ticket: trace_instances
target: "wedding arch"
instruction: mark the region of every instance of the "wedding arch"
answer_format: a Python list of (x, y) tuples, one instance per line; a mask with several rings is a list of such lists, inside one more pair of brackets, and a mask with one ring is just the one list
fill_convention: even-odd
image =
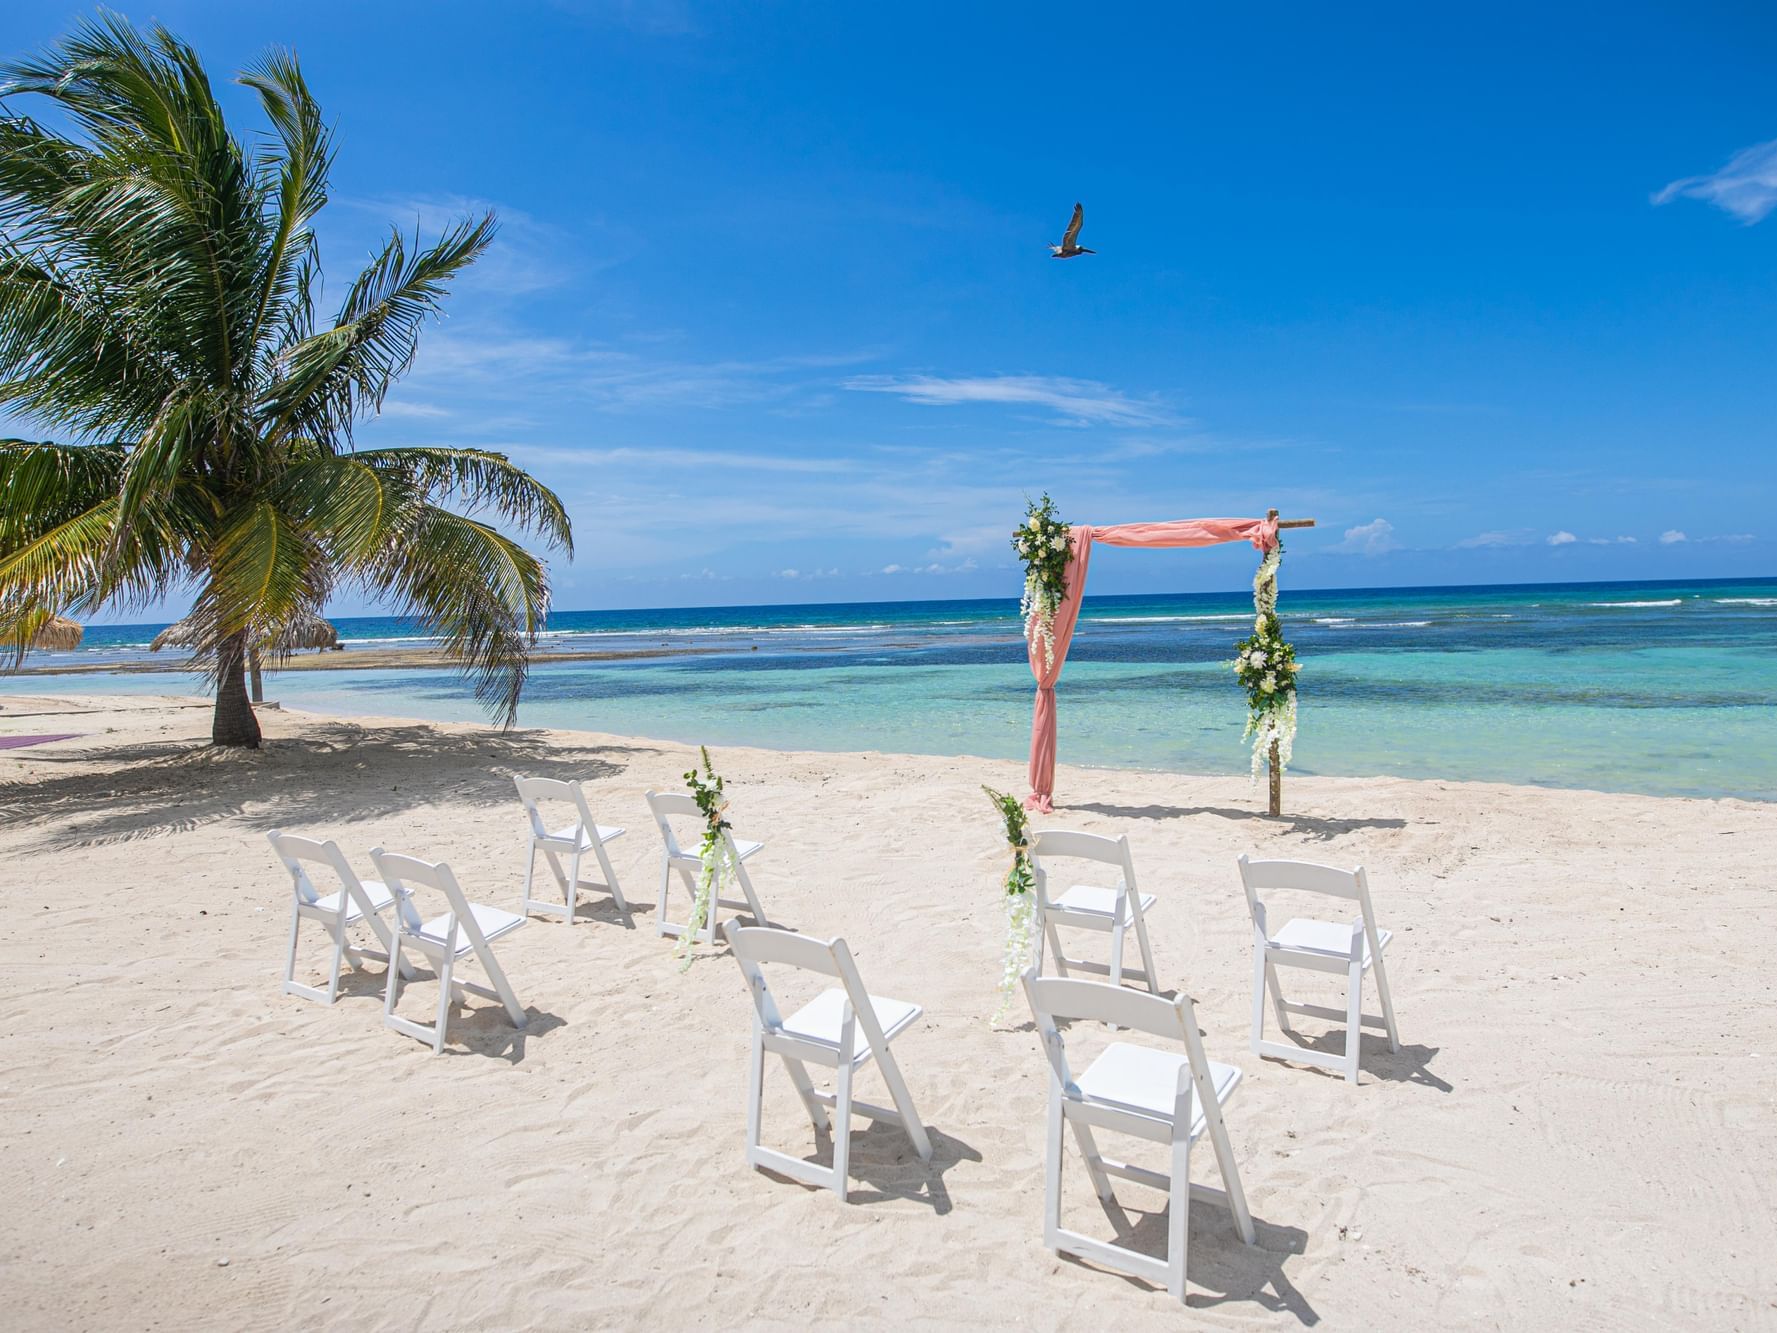
[[(1032, 506), (1029, 524), (1014, 537), (1014, 545), (1034, 570), (1032, 551), (1053, 552), (1048, 573), (1063, 580), (1046, 601), (1041, 590), (1029, 580), (1023, 608), (1030, 665), (1037, 684), (1028, 770), (1030, 794), (1024, 801), (1026, 808), (1051, 813), (1057, 745), (1056, 684), (1064, 666), (1083, 600), (1090, 555), (1094, 544), (1155, 549), (1200, 547), (1249, 540), (1266, 558), (1254, 587), (1259, 631), (1275, 606), (1278, 530), (1314, 527), (1314, 519), (1280, 520), (1274, 508), (1263, 518), (1213, 518), (1099, 526), (1060, 524), (1046, 495), (1041, 506)], [(1283, 763), (1276, 738), (1269, 742), (1270, 814), (1281, 814), (1281, 782)]]

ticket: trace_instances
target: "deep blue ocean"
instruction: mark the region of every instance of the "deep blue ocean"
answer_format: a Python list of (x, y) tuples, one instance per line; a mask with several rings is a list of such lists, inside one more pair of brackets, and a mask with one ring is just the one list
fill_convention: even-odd
[[(1307, 591), (1284, 587), (1281, 610), (1303, 666), (1296, 772), (1492, 780), (1652, 793), (1777, 799), (1777, 578), (1752, 580)], [(1013, 599), (555, 613), (551, 618), (521, 706), (520, 722), (716, 744), (1022, 757), (1028, 742), (1032, 686)], [(1197, 772), (1246, 772), (1242, 696), (1226, 663), (1253, 615), (1248, 593), (1088, 597), (1058, 693), (1062, 761)], [(267, 692), (295, 708), (466, 721), (482, 717), (467, 686), (448, 670), (376, 670), (277, 675)], [(0, 692), (180, 692), (193, 687), (183, 676), (109, 674), (0, 678)], [(120, 663), (143, 657), (159, 625), (92, 627), (78, 652), (32, 655), (29, 665)], [(336, 619), (346, 650), (425, 645), (415, 627), (391, 618)], [(551, 652), (665, 650), (666, 656), (611, 662), (551, 662)]]

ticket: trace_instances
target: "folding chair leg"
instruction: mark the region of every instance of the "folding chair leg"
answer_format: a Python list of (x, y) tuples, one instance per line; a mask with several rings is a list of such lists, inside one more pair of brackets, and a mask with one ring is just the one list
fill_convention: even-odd
[(761, 927), (770, 927), (770, 922), (766, 916), (743, 862), (737, 859), (735, 863), (736, 878), (739, 883), (754, 919), (754, 925)]
[(1105, 1204), (1114, 1203), (1114, 1191), (1108, 1175), (1103, 1169), (1102, 1156), (1090, 1127), (1079, 1120), (1069, 1120), (1088, 1175), (1098, 1198)]
[(1145, 926), (1145, 916), (1137, 915), (1134, 919), (1138, 945), (1150, 993), (1158, 993), (1158, 980), (1148, 936)]
[(826, 1110), (816, 1096), (812, 1081), (803, 1062), (783, 1054), (780, 1058), (808, 1113), (817, 1134), (831, 1134), (832, 1128)]
[(621, 891), (616, 874), (609, 860), (602, 842), (595, 839), (593, 849), (606, 885), (626, 926), (633, 926), (630, 909)]
[(529, 851), (521, 899), (521, 907), (527, 911), (532, 898), (534, 871), (538, 848), (534, 835), (529, 844)]
[(1378, 953), (1374, 958), (1373, 963), (1376, 985), (1389, 1039), (1391, 1052), (1397, 1053), (1401, 1050), (1393, 1007), (1382, 955)]
[(576, 849), (570, 857), (569, 870), (564, 887), (564, 898), (568, 925), (574, 925), (577, 914), (577, 906), (581, 853), (576, 844)]
[(336, 1001), (342, 961), (347, 951), (345, 913), (343, 895), (341, 909), (335, 914), (334, 927), (330, 934), (333, 945), (333, 952), (327, 996), (327, 1003), (331, 1005)]
[(1120, 917), (1114, 925), (1112, 931), (1109, 979), (1110, 984), (1118, 987), (1122, 986), (1123, 970), (1123, 956), (1126, 928), (1126, 921)]
[(1359, 1064), (1361, 1037), (1362, 965), (1354, 961), (1348, 971), (1346, 1078), (1349, 1083), (1356, 1085), (1359, 1080)]
[(1220, 1106), (1206, 1111), (1206, 1124), (1227, 1199), (1237, 1230), (1245, 1244), (1252, 1245), (1257, 1239)]
[(1270, 994), (1273, 1008), (1281, 1029), (1286, 1032), (1291, 1031), (1289, 1012), (1284, 998), (1282, 994), (1276, 965), (1267, 960), (1265, 973), (1267, 988)]
[(761, 1146), (761, 1126), (762, 1116), (764, 1051), (761, 1026), (755, 1013), (748, 1067), (747, 1117), (747, 1146), (750, 1158), (753, 1151)]
[(846, 1198), (848, 1179), (853, 1073), (852, 1063), (842, 1058), (837, 1078), (833, 1137), (834, 1187), (843, 1203)]
[(514, 1027), (522, 1029), (526, 1025), (527, 1016), (506, 975), (490, 948), (484, 953), (478, 952), (478, 957), (484, 970), (502, 1001)]
[(284, 976), (284, 986), (287, 993), (295, 983), (294, 975), (301, 919), (300, 911), (293, 905), (288, 943), (286, 968)]
[(929, 1137), (918, 1115), (897, 1063), (889, 1050), (883, 1049), (878, 1058), (878, 1064), (895, 1106), (901, 1115), (903, 1127), (922, 1161), (930, 1162), (933, 1150)]
[(391, 964), (388, 970), (385, 997), (385, 1026), (393, 1018), (398, 999), (401, 981), (406, 972), (406, 968), (400, 965), (403, 956), (399, 941), (400, 936), (397, 930), (390, 950)]
[(1043, 927), (1053, 953), (1058, 975), (1064, 978), (1070, 976), (1066, 964), (1066, 957), (1062, 949), (1059, 936), (1056, 928), (1053, 923), (1045, 919)]
[(1064, 1117), (1058, 1084), (1051, 1078), (1048, 1124), (1046, 1138), (1046, 1180), (1044, 1226), (1044, 1246), (1059, 1254), (1061, 1250), (1060, 1224), (1063, 1158), (1064, 1147), (1063, 1126)]
[(454, 960), (447, 952), (439, 968), (440, 993), (433, 1034), (433, 1046), (434, 1054), (442, 1053), (448, 1021), (451, 998), (451, 977)]
[[(366, 922), (381, 945), (383, 951), (387, 956), (389, 968), (395, 968), (398, 964), (398, 954), (394, 942), (395, 932), (381, 917), (380, 913), (373, 912), (366, 917)], [(411, 980), (413, 976), (412, 967), (399, 959), (399, 966), (405, 979)]]
[(1186, 1302), (1186, 1280), (1188, 1245), (1190, 1194), (1189, 1164), (1190, 1143), (1188, 1129), (1175, 1131), (1172, 1150), (1168, 1235), (1168, 1289), (1171, 1296), (1182, 1304)]
[(1264, 1040), (1264, 1007), (1269, 976), (1269, 968), (1262, 944), (1255, 942), (1253, 962), (1252, 1024), (1251, 1041), (1253, 1053), (1259, 1053), (1261, 1044)]

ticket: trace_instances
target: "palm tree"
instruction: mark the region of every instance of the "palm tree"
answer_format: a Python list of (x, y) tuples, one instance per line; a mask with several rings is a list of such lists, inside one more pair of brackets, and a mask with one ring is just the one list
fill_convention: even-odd
[[(275, 51), (238, 79), (256, 94), (271, 131), (250, 148), (231, 134), (195, 51), (161, 27), (143, 31), (104, 13), (45, 54), (0, 71), (0, 407), (60, 441), (0, 440), (0, 643), (21, 654), (52, 615), (147, 605), (173, 589), (193, 592), (193, 652), (215, 686), (214, 744), (256, 746), (260, 735), (244, 681), (249, 650), (320, 607), (335, 588), (352, 587), (425, 625), (474, 680), (479, 699), (510, 726), (548, 599), (547, 571), (518, 541), (528, 534), (571, 554), (571, 528), (558, 496), (497, 452), (431, 447), (356, 448), (353, 434), (413, 361), (421, 327), (438, 312), (450, 281), (488, 247), (494, 216), (462, 219), (427, 249), (395, 232), (350, 288), (332, 324), (317, 325), (318, 257), (311, 224), (325, 203), (334, 145), (293, 55)], [(50, 99), (71, 133), (59, 133), (13, 111), (26, 94)]]

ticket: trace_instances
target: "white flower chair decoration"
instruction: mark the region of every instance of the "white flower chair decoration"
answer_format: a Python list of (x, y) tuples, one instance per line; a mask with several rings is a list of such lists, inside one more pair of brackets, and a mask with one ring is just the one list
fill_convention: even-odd
[[(697, 850), (685, 851), (677, 840), (671, 820), (690, 817), (697, 824), (697, 846), (701, 845), (704, 823), (694, 797), (684, 793), (661, 793), (650, 789), (644, 795), (664, 842), (656, 926), (658, 935), (678, 936), (684, 933), (686, 926), (667, 919), (669, 884), (676, 871), (694, 900), (702, 866)], [(700, 930), (707, 943), (715, 944), (717, 907), (748, 911), (754, 926), (770, 926), (746, 869), (745, 861), (763, 849), (763, 842), (735, 838), (729, 829), (721, 834), (727, 844), (728, 861), (745, 900), (716, 897)]]

